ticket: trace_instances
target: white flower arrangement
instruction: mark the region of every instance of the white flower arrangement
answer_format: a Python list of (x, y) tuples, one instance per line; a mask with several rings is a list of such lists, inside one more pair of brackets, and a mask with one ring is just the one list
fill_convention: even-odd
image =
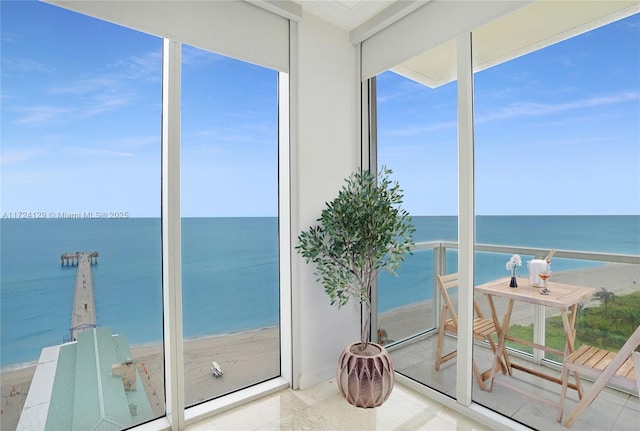
[(508, 271), (512, 271), (514, 276), (515, 276), (515, 270), (516, 266), (521, 266), (522, 264), (522, 260), (519, 254), (514, 254), (511, 258), (506, 264), (506, 268)]

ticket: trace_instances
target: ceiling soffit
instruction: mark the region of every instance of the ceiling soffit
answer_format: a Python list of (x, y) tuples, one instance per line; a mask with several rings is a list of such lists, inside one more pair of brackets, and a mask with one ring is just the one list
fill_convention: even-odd
[(302, 6), (304, 10), (313, 15), (315, 15), (347, 31), (351, 31), (394, 3), (396, 1), (384, 0), (293, 0)]
[[(515, 11), (473, 31), (474, 72), (477, 72), (586, 32), (640, 11), (640, 3), (636, 1), (538, 1)], [(433, 88), (446, 84), (456, 79), (456, 50), (455, 39), (427, 51), (390, 69), (399, 74)]]

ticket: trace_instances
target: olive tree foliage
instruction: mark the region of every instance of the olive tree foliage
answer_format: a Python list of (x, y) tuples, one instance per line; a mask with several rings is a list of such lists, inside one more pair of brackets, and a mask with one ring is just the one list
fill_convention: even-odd
[(300, 234), (296, 248), (306, 262), (315, 264), (317, 281), (322, 283), (332, 305), (343, 306), (353, 298), (365, 306), (365, 317), (361, 330), (361, 350), (366, 349), (369, 339), (371, 320), (371, 299), (372, 287), (380, 272), (385, 270), (394, 275), (414, 243), (412, 238), (415, 230), (408, 212), (401, 208), (403, 194), (397, 181), (390, 180), (391, 170), (383, 167), (377, 176), (368, 171), (356, 172), (348, 178), (336, 198), (327, 204), (316, 224)]

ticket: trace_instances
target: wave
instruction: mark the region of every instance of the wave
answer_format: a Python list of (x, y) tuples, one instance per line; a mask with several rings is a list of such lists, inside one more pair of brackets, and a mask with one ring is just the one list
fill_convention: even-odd
[(0, 368), (0, 373), (6, 373), (13, 372), (32, 367), (37, 365), (38, 364), (38, 360), (34, 360), (36, 361), (33, 361), (18, 363), (11, 364)]
[[(274, 325), (272, 326), (262, 327), (254, 329), (250, 329), (237, 331), (233, 331), (221, 333), (210, 334), (184, 338), (183, 342), (199, 341), (204, 340), (208, 340), (216, 338), (221, 338), (230, 336), (234, 336), (246, 334), (251, 334), (267, 330), (279, 329), (279, 325)], [(151, 341), (142, 343), (137, 343), (130, 346), (131, 349), (139, 348), (152, 347), (162, 344), (162, 340), (155, 341)]]

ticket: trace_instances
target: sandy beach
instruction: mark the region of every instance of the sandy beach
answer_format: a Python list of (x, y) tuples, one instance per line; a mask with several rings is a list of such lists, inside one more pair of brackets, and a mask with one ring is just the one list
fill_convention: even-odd
[[(279, 335), (277, 327), (228, 335), (186, 340), (184, 344), (185, 398), (187, 406), (193, 405), (270, 378), (280, 376), (279, 347)], [(164, 372), (162, 344), (131, 348), (143, 380), (149, 401), (156, 414), (160, 415), (164, 414)], [(212, 361), (217, 361), (224, 373), (223, 377), (214, 378), (211, 371)]]
[[(279, 356), (279, 335), (277, 327), (228, 335), (185, 340), (184, 357), (185, 383), (187, 390), (185, 396), (187, 405), (193, 405), (278, 375), (280, 371)], [(604, 288), (619, 295), (640, 290), (640, 265), (608, 264), (601, 267), (556, 273), (553, 280), (593, 287), (597, 290)], [(164, 377), (162, 344), (144, 346), (133, 346), (131, 349), (151, 405), (158, 417), (164, 414)], [(3, 371), (0, 375), (2, 404), (0, 425), (2, 430), (15, 430), (35, 369), (34, 365), (15, 370)], [(399, 308), (379, 316), (379, 326), (385, 328), (391, 339), (396, 339), (398, 334), (409, 334), (423, 330), (433, 317), (432, 301), (425, 301), (414, 305)], [(531, 310), (525, 307), (514, 310), (513, 323), (523, 323), (531, 320)], [(212, 360), (218, 362), (224, 372), (224, 376), (216, 380), (210, 370)], [(598, 305), (598, 300), (592, 299), (587, 305)]]

